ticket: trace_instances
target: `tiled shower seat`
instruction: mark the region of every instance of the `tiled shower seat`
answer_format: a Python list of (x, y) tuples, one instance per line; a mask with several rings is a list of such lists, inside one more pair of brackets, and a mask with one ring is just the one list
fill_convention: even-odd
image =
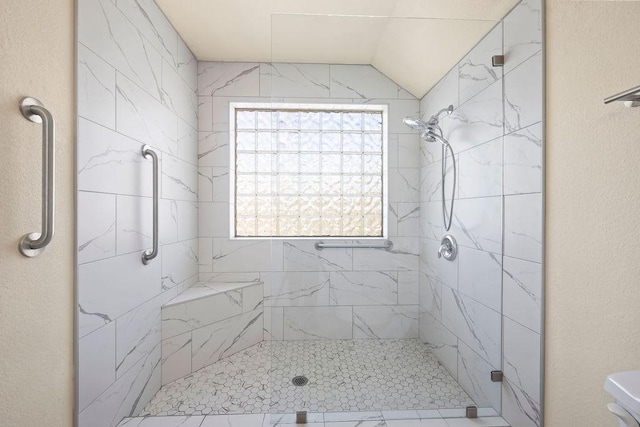
[(198, 282), (162, 307), (162, 384), (181, 378), (201, 368), (256, 344), (263, 340), (263, 282), (221, 283)]

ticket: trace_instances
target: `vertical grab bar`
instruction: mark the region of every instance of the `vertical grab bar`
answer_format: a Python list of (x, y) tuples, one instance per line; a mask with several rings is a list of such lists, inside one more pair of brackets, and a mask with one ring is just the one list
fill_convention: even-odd
[(26, 257), (34, 257), (40, 255), (51, 241), (54, 234), (55, 179), (55, 121), (52, 115), (38, 99), (26, 97), (20, 101), (20, 111), (25, 118), (36, 123), (42, 123), (42, 137), (43, 141), (42, 156), (42, 233), (29, 233), (23, 236), (19, 244), (19, 252)]
[(153, 246), (152, 250), (146, 250), (142, 256), (142, 262), (146, 265), (158, 255), (158, 244), (159, 240), (158, 233), (158, 186), (159, 182), (158, 167), (158, 157), (156, 152), (147, 145), (142, 146), (142, 155), (146, 158), (152, 157), (153, 163)]

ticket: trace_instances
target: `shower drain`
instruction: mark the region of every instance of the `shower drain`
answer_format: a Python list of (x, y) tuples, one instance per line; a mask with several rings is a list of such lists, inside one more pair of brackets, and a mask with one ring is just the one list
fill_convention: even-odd
[(296, 386), (303, 386), (307, 384), (308, 382), (308, 378), (304, 376), (295, 376), (292, 380), (292, 384)]

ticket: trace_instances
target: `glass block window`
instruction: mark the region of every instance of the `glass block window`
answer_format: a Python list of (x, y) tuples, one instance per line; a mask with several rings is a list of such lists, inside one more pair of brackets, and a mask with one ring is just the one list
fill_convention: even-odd
[(317, 105), (278, 106), (268, 103), (269, 107), (243, 104), (232, 104), (232, 142), (236, 149), (232, 151), (232, 163), (235, 167), (232, 180), (234, 200), (232, 211), (234, 237), (384, 237), (385, 175), (384, 168), (386, 157), (386, 106), (332, 106), (328, 108)]

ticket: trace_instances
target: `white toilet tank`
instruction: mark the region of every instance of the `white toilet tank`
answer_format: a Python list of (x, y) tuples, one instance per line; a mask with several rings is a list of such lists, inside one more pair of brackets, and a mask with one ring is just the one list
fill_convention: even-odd
[(608, 409), (619, 418), (620, 427), (640, 427), (640, 371), (628, 371), (609, 375), (605, 381), (604, 389), (615, 398), (616, 403), (608, 404)]

